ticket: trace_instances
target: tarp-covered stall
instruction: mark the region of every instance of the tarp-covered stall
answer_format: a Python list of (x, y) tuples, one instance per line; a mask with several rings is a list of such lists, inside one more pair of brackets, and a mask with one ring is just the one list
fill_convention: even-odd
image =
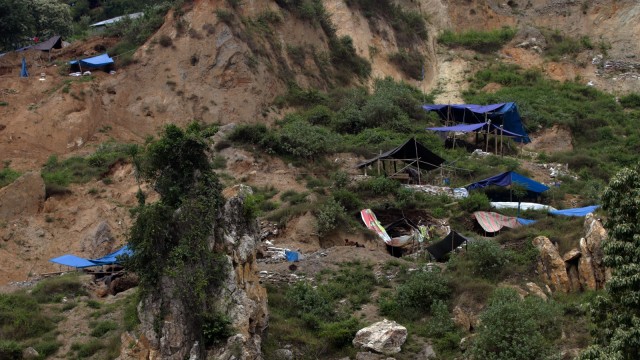
[[(438, 168), (446, 161), (432, 152), (414, 138), (411, 138), (403, 144), (393, 149), (383, 153), (376, 157), (367, 160), (357, 165), (357, 168), (363, 168), (384, 161), (394, 161), (392, 175), (408, 171), (415, 173), (419, 180), (419, 171), (430, 171)], [(398, 161), (402, 162), (406, 165), (399, 168), (394, 163)]]
[(536, 193), (541, 193), (549, 189), (549, 187), (524, 176), (513, 171), (508, 171), (474, 183), (464, 186), (468, 190), (472, 190), (487, 187), (492, 185), (506, 187), (504, 186), (509, 186), (515, 183), (520, 186), (524, 187), (528, 191)]
[(86, 259), (73, 255), (68, 254), (58, 257), (50, 259), (50, 262), (77, 268), (83, 268), (107, 265), (119, 264), (119, 258), (130, 256), (132, 253), (127, 244), (125, 246), (111, 253), (96, 259)]
[(504, 130), (514, 134), (520, 134), (523, 136), (514, 138), (517, 142), (529, 143), (530, 139), (522, 122), (517, 106), (513, 101), (508, 103), (502, 103), (486, 105), (464, 104), (456, 104), (452, 105), (448, 104), (423, 105), (423, 110), (436, 112), (443, 120), (466, 124), (485, 123), (490, 119), (492, 124), (498, 126), (503, 125)]
[(445, 255), (454, 250), (459, 246), (470, 240), (454, 231), (451, 231), (445, 238), (438, 242), (432, 244), (425, 249), (438, 261), (444, 259)]
[(114, 64), (114, 60), (106, 53), (104, 54), (80, 60), (69, 61), (69, 65), (74, 66), (79, 66), (80, 69), (84, 69), (88, 68), (93, 69), (101, 68), (110, 66)]

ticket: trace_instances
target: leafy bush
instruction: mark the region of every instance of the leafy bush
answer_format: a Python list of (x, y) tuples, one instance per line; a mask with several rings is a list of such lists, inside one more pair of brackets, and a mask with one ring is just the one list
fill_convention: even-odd
[(317, 230), (320, 237), (324, 236), (336, 229), (339, 224), (346, 219), (346, 215), (345, 208), (339, 203), (335, 199), (331, 198), (326, 202), (319, 208), (316, 216), (317, 220)]
[(636, 109), (640, 108), (640, 94), (636, 93), (633, 93), (620, 97), (619, 101), (622, 106), (626, 108), (632, 108)]
[(161, 46), (167, 48), (167, 47), (171, 47), (173, 44), (171, 37), (167, 36), (169, 35), (162, 35), (160, 36), (158, 42)]
[(466, 253), (464, 255), (465, 260), (470, 261), (470, 268), (473, 273), (478, 276), (488, 278), (493, 278), (500, 275), (508, 261), (508, 253), (501, 248), (499, 244), (492, 240), (477, 240), (468, 244)]
[(384, 177), (375, 177), (362, 181), (358, 182), (356, 186), (356, 190), (364, 194), (369, 194), (375, 196), (384, 196), (394, 194), (401, 186), (400, 182)]
[(507, 27), (501, 27), (503, 28), (487, 31), (483, 31), (471, 30), (460, 33), (455, 33), (450, 30), (446, 30), (438, 37), (438, 41), (443, 44), (450, 46), (460, 46), (481, 52), (491, 52), (499, 49), (516, 35), (516, 29)]
[(389, 60), (401, 69), (406, 75), (416, 80), (423, 80), (424, 74), (424, 67), (425, 63), (424, 56), (418, 52), (413, 50), (408, 50), (400, 49), (400, 51), (389, 55)]
[(556, 317), (560, 315), (559, 308), (552, 302), (546, 303), (538, 297), (530, 296), (522, 300), (514, 289), (504, 288), (497, 288), (494, 293), (487, 308), (480, 316), (481, 324), (471, 350), (471, 354), (477, 359), (502, 360), (523, 360), (543, 358), (552, 352), (551, 342), (559, 336), (561, 331)]
[(20, 177), (20, 173), (12, 169), (7, 165), (1, 170), (0, 171), (0, 188), (1, 188), (10, 184), (18, 178)]
[(349, 317), (348, 319), (336, 322), (326, 323), (321, 324), (319, 335), (321, 338), (325, 339), (334, 347), (338, 348), (350, 345), (357, 331), (360, 329), (361, 325), (357, 318)]
[(202, 333), (204, 340), (205, 346), (210, 346), (216, 344), (234, 334), (231, 324), (231, 320), (225, 315), (219, 312), (207, 312), (202, 319)]
[(460, 207), (464, 210), (468, 212), (473, 212), (483, 210), (488, 210), (490, 207), (490, 200), (484, 192), (471, 192), (468, 197), (461, 200), (459, 202)]
[(347, 189), (339, 189), (333, 191), (332, 195), (333, 199), (337, 202), (348, 211), (358, 210), (362, 208), (363, 204), (361, 199), (357, 195), (351, 191)]
[(548, 31), (542, 31), (547, 41), (547, 46), (545, 50), (546, 55), (556, 60), (563, 56), (570, 55), (575, 57), (576, 55), (585, 50), (589, 50), (594, 48), (594, 46), (589, 38), (585, 36), (578, 38), (562, 35), (558, 30), (552, 32)]
[(338, 76), (342, 83), (347, 83), (352, 76), (354, 74), (360, 78), (368, 78), (371, 72), (371, 65), (368, 61), (357, 54), (351, 38), (346, 35), (339, 38), (335, 37), (329, 40), (329, 46), (331, 57), (331, 61), (338, 70), (339, 72)]
[(397, 288), (392, 298), (382, 302), (380, 308), (382, 315), (389, 315), (397, 317), (401, 319), (416, 319), (427, 314), (430, 310), (433, 303), (438, 300), (447, 300), (451, 292), (451, 289), (447, 280), (439, 271), (416, 271), (410, 275), (408, 279)]

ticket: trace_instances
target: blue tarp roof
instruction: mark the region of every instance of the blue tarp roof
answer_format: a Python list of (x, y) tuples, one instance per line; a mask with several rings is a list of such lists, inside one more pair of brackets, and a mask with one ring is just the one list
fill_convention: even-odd
[(585, 216), (590, 213), (594, 212), (598, 207), (599, 209), (599, 205), (592, 205), (594, 206), (590, 206), (578, 208), (573, 208), (561, 210), (557, 210), (549, 211), (549, 213), (553, 215), (574, 216), (578, 217), (579, 216)]
[(459, 132), (471, 132), (483, 130), (484, 132), (489, 127), (501, 131), (503, 135), (513, 137), (524, 138), (524, 135), (511, 132), (494, 124), (484, 123), (477, 123), (475, 124), (460, 124), (452, 126), (442, 127), (436, 127), (426, 128), (429, 130), (439, 132), (448, 132), (452, 131)]
[(482, 188), (493, 185), (502, 186), (508, 186), (515, 182), (516, 183), (522, 186), (527, 190), (532, 192), (541, 193), (549, 189), (549, 187), (515, 172), (509, 171), (494, 176), (471, 184), (466, 186), (467, 190)]
[(63, 265), (79, 268), (84, 268), (96, 266), (118, 264), (118, 257), (123, 256), (130, 256), (132, 253), (127, 244), (125, 246), (118, 250), (102, 257), (97, 259), (86, 259), (73, 255), (68, 254), (55, 258), (48, 260), (51, 262)]
[(113, 59), (109, 57), (106, 53), (101, 55), (93, 57), (80, 60), (69, 61), (69, 65), (76, 65), (79, 61), (80, 66), (84, 66), (90, 68), (97, 68), (114, 63)]
[(538, 221), (534, 220), (521, 218), (516, 218), (517, 221), (522, 225), (527, 226), (525, 225), (530, 225), (535, 223)]
[(494, 125), (503, 125), (505, 130), (515, 134), (521, 134), (522, 138), (514, 140), (526, 143), (530, 142), (529, 138), (518, 111), (517, 106), (513, 101), (506, 103), (502, 103), (486, 105), (464, 104), (457, 104), (451, 105), (447, 104), (431, 105), (423, 105), (423, 109), (427, 111), (435, 111), (443, 120), (451, 120), (461, 123), (483, 123), (490, 119)]

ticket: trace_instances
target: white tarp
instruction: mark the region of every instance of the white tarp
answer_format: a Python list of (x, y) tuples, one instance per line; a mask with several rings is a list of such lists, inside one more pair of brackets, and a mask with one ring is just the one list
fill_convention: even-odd
[(517, 209), (519, 205), (521, 210), (539, 210), (552, 211), (556, 211), (556, 209), (550, 206), (537, 203), (523, 202), (517, 203), (519, 202), (490, 202), (491, 206), (497, 209), (513, 208)]

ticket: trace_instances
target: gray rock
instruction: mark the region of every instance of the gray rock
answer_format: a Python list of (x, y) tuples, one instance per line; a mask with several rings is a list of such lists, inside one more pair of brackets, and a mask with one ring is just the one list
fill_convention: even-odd
[(275, 359), (280, 360), (292, 360), (294, 359), (294, 355), (292, 351), (288, 349), (279, 349), (274, 352)]
[(416, 360), (421, 360), (436, 359), (437, 357), (436, 353), (431, 344), (426, 344), (424, 347), (415, 357)]
[(32, 347), (29, 347), (24, 350), (22, 355), (23, 357), (23, 359), (36, 359), (39, 357), (39, 353)]
[(82, 251), (90, 253), (92, 257), (101, 257), (113, 251), (113, 247), (116, 239), (112, 234), (109, 224), (103, 220), (82, 240)]
[(352, 344), (357, 348), (361, 348), (367, 350), (371, 350), (375, 352), (389, 355), (397, 353), (401, 351), (401, 347), (407, 339), (407, 329), (403, 326), (399, 325), (394, 321), (385, 320), (376, 323), (368, 327), (358, 330)]

